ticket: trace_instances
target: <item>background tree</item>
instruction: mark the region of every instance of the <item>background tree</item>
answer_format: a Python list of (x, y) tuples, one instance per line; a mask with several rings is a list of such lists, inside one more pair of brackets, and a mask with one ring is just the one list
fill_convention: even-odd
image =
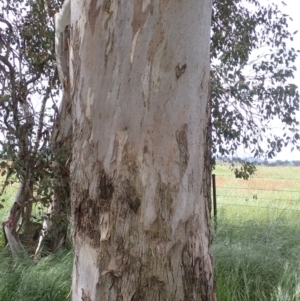
[(72, 300), (114, 300), (195, 300), (210, 301), (215, 300), (212, 262), (210, 249), (211, 239), (208, 204), (210, 193), (210, 150), (208, 124), (210, 111), (209, 104), (209, 54), (211, 2), (206, 0), (172, 1), (85, 1), (71, 1), (70, 74), (71, 99), (73, 114), (73, 131), (71, 179), (74, 260), (73, 275)]
[[(299, 109), (299, 94), (297, 86), (293, 82), (297, 51), (289, 45), (293, 38), (293, 34), (288, 31), (288, 25), (289, 17), (281, 12), (275, 3), (263, 4), (259, 1), (251, 0), (244, 1), (236, 0), (221, 1), (215, 0), (213, 4), (211, 48), (212, 104), (212, 113), (213, 149), (214, 156), (221, 155), (224, 159), (235, 155), (239, 147), (243, 147), (252, 153), (253, 157), (273, 158), (285, 145), (292, 145), (298, 148), (299, 133), (295, 130), (298, 123), (296, 113)], [(254, 171), (252, 164), (245, 162), (244, 169), (240, 172), (236, 169), (236, 175), (246, 177)], [(278, 132), (272, 130), (271, 123), (274, 119), (280, 121), (284, 124), (283, 130)]]
[(7, 219), (3, 224), (6, 240), (13, 252), (23, 249), (18, 235), (21, 230), (25, 241), (32, 237), (35, 225), (32, 221), (32, 204), (37, 202), (49, 206), (49, 200), (53, 193), (51, 187), (58, 187), (58, 183), (62, 177), (61, 166), (53, 168), (53, 161), (62, 163), (63, 159), (61, 148), (59, 157), (54, 151), (50, 137), (52, 132), (53, 122), (59, 112), (56, 103), (59, 87), (57, 72), (55, 66), (53, 23), (44, 10), (44, 1), (20, 1), (1, 1), (2, 12), (0, 19), (2, 25), (1, 36), (2, 45), (0, 59), (0, 73), (1, 99), (0, 103), (1, 115), (1, 128), (4, 136), (1, 142), (2, 147), (1, 154), (1, 165), (7, 169), (7, 182), (11, 175), (15, 174), (21, 184)]

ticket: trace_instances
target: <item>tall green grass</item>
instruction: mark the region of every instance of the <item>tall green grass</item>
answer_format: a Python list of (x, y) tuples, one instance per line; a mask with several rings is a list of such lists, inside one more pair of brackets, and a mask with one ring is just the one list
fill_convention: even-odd
[(30, 259), (18, 258), (12, 258), (8, 251), (2, 250), (0, 253), (0, 301), (57, 301), (70, 300), (71, 275), (72, 265), (72, 255), (70, 251), (64, 250), (36, 261)]
[(298, 212), (285, 209), (280, 209), (276, 210), (272, 207), (261, 209), (256, 206), (256, 215), (252, 207), (249, 215), (247, 211), (250, 209), (246, 207), (241, 209), (234, 206), (223, 206), (219, 213), (217, 228), (215, 235), (213, 246), (213, 251), (215, 259), (215, 272), (218, 301), (300, 301), (300, 220)]
[[(229, 196), (234, 194), (235, 198), (230, 201), (231, 205), (226, 204), (229, 198), (219, 200), (218, 217), (213, 245), (213, 251), (215, 263), (215, 269), (216, 285), (218, 301), (300, 301), (300, 204), (297, 200), (297, 194), (289, 195), (288, 190), (297, 190), (300, 186), (300, 182), (294, 181), (281, 182), (269, 179), (261, 184), (271, 189), (270, 193), (264, 195), (259, 191), (258, 199), (254, 199), (250, 196), (256, 192), (257, 179), (254, 177), (253, 181), (245, 182), (229, 179), (221, 185), (229, 187), (227, 192), (223, 190)], [(72, 254), (69, 250), (64, 250), (36, 261), (30, 259), (22, 260), (12, 258), (8, 251), (1, 249), (0, 254), (0, 301), (57, 301), (70, 300)], [(275, 175), (288, 178), (298, 174), (299, 168), (273, 167), (263, 168), (259, 167), (260, 177)], [(224, 166), (215, 171), (223, 174), (227, 172), (229, 177), (233, 175)], [(278, 197), (278, 187), (287, 187), (290, 185), (286, 192)], [(241, 190), (241, 198), (237, 199), (239, 191), (230, 189), (236, 187), (250, 188), (247, 190)], [(270, 201), (274, 196), (282, 200)]]

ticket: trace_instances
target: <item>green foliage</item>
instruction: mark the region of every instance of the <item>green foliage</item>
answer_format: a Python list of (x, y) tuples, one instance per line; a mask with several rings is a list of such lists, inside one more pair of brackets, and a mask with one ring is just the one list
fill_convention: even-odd
[[(281, 12), (276, 4), (269, 3), (265, 4), (255, 0), (228, 0), (224, 1), (214, 0), (213, 5), (211, 49), (212, 109), (213, 153), (228, 157), (235, 155), (235, 151), (241, 146), (252, 152), (253, 157), (261, 157), (272, 158), (285, 146), (289, 144), (298, 147), (299, 136), (295, 130), (297, 125), (296, 114), (299, 108), (299, 94), (297, 86), (293, 82), (294, 73), (296, 69), (295, 62), (298, 52), (293, 48), (288, 47), (288, 43), (293, 40), (293, 33), (289, 33), (288, 26), (289, 17)], [(274, 133), (269, 127), (271, 120), (280, 120), (284, 125), (284, 133)], [(263, 142), (267, 142), (267, 148), (263, 147)]]
[(241, 178), (245, 180), (248, 180), (250, 176), (254, 174), (256, 170), (256, 168), (253, 163), (245, 162), (246, 161), (242, 162), (241, 161), (241, 165), (239, 168), (235, 166), (237, 165), (232, 164), (231, 169), (233, 170), (236, 177), (237, 178)]

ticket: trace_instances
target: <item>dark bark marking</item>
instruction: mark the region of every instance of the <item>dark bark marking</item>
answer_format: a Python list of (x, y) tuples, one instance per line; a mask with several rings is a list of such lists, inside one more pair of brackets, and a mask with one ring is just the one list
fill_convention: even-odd
[(186, 123), (180, 130), (176, 131), (176, 138), (179, 150), (179, 155), (180, 165), (179, 167), (180, 175), (181, 179), (187, 168), (189, 158), (188, 143), (187, 134), (188, 130), (188, 126)]
[(107, 64), (109, 55), (113, 52), (114, 48), (115, 38), (114, 30), (111, 32), (109, 29), (109, 37), (106, 43), (105, 50), (105, 64)]
[(92, 30), (92, 34), (94, 34), (95, 26), (95, 24), (101, 9), (101, 6), (98, 7), (98, 9), (96, 9), (98, 0), (91, 0), (91, 1), (88, 12), (88, 19)]
[(91, 301), (90, 297), (86, 294), (85, 293), (83, 288), (82, 291), (82, 298), (81, 296), (82, 301)]
[(100, 178), (100, 183), (99, 187), (100, 191), (100, 199), (104, 200), (105, 201), (109, 201), (112, 199), (113, 195), (114, 189), (113, 185), (111, 181), (105, 173), (103, 169)]
[(97, 162), (98, 169), (94, 170), (96, 174), (93, 176), (97, 177), (97, 187), (99, 192), (99, 196), (95, 199), (91, 198), (90, 194), (88, 190), (82, 191), (80, 200), (76, 203), (78, 204), (74, 211), (74, 224), (75, 232), (80, 232), (89, 237), (93, 246), (99, 246), (100, 240), (100, 232), (99, 230), (101, 213), (102, 214), (105, 212), (109, 212), (114, 193), (114, 187), (111, 179), (107, 175), (104, 170), (101, 162)]
[(187, 66), (186, 64), (185, 64), (181, 66), (178, 64), (175, 69), (176, 71), (176, 78), (178, 79), (183, 75), (181, 74), (185, 73)]

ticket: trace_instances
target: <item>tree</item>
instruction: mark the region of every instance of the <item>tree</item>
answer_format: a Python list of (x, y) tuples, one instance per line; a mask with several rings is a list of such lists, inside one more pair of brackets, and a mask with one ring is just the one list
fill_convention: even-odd
[[(6, 0), (0, 2), (2, 12), (0, 16), (1, 27), (0, 82), (1, 93), (0, 102), (1, 117), (0, 124), (4, 137), (1, 142), (1, 168), (6, 167), (7, 177), (3, 190), (11, 175), (15, 175), (20, 183), (19, 189), (7, 218), (2, 224), (6, 241), (13, 253), (23, 250), (23, 243), (35, 243), (32, 239), (36, 231), (40, 231), (40, 226), (33, 222), (32, 206), (35, 202), (55, 209), (59, 206), (50, 206), (49, 200), (56, 202), (57, 197), (61, 196), (59, 209), (67, 198), (67, 186), (66, 181), (69, 167), (61, 165), (66, 162), (64, 151), (67, 143), (62, 144), (57, 138), (62, 136), (56, 129), (52, 135), (52, 120), (56, 119), (58, 125), (63, 110), (59, 110), (53, 100), (58, 93), (58, 77), (55, 68), (55, 60), (53, 42), (53, 26), (44, 9), (43, 1), (30, 2), (22, 0), (12, 1)], [(61, 225), (58, 237), (66, 233), (66, 227)], [(49, 245), (57, 246), (56, 238), (53, 234)], [(47, 214), (53, 215), (51, 211)]]
[(73, 114), (73, 134), (71, 176), (74, 258), (72, 300), (116, 300), (215, 300), (211, 248), (211, 235), (208, 206), (210, 194), (210, 135), (208, 128), (210, 110), (209, 103), (209, 50), (211, 3), (203, 0), (177, 1), (92, 1), (71, 1), (70, 72), (70, 89)]
[[(276, 4), (270, 3), (266, 5), (254, 0), (241, 1), (237, 0), (220, 1), (216, 0), (213, 3), (211, 49), (212, 103), (213, 153), (227, 157), (234, 156), (237, 149), (242, 146), (249, 151), (256, 157), (273, 158), (282, 148), (288, 144), (299, 148), (299, 135), (297, 129), (298, 122), (296, 118), (296, 113), (299, 109), (299, 95), (298, 88), (293, 82), (297, 52), (293, 47), (289, 47), (289, 43), (293, 38), (293, 34), (288, 31), (288, 16), (282, 13)], [(271, 129), (270, 122), (275, 119), (282, 122), (284, 126), (283, 132), (277, 132)], [(254, 171), (253, 164), (246, 163), (244, 176)]]

